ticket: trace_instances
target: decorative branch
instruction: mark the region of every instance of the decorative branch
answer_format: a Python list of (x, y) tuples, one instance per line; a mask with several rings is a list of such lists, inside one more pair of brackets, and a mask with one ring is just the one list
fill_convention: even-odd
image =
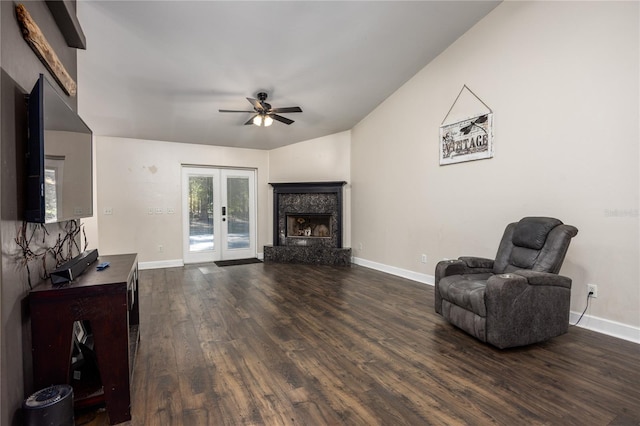
[(64, 229), (66, 234), (59, 234), (56, 242), (54, 246), (48, 249), (48, 251), (53, 257), (57, 267), (61, 265), (72, 258), (73, 251), (74, 247), (80, 254), (80, 248), (76, 239), (81, 230), (81, 226), (76, 221), (72, 220), (65, 223)]
[(76, 83), (69, 74), (64, 66), (36, 23), (22, 4), (16, 5), (16, 13), (24, 38), (35, 53), (51, 73), (58, 83), (69, 96), (75, 96), (77, 89)]
[[(78, 221), (72, 220), (66, 222), (63, 226), (64, 233), (59, 233), (54, 245), (50, 247), (46, 247), (46, 238), (50, 235), (44, 224), (35, 224), (30, 228), (28, 222), (23, 222), (18, 231), (18, 234), (14, 240), (20, 249), (20, 253), (17, 256), (19, 264), (26, 268), (29, 288), (32, 289), (30, 263), (39, 260), (42, 262), (42, 274), (40, 278), (43, 280), (49, 278), (50, 272), (48, 271), (47, 262), (48, 257), (52, 257), (54, 261), (54, 269), (71, 260), (74, 256), (74, 252), (80, 255), (81, 251), (78, 241), (78, 235), (82, 232), (85, 242), (82, 252), (87, 249), (88, 244), (85, 231), (83, 225)], [(33, 248), (33, 243), (40, 232), (42, 237), (41, 246)]]
[(27, 222), (23, 222), (18, 231), (18, 234), (15, 239), (16, 244), (20, 247), (21, 253), (17, 256), (19, 263), (26, 269), (29, 288), (32, 289), (31, 278), (29, 263), (41, 257), (44, 258), (46, 255), (46, 251), (38, 253), (31, 248), (31, 244), (38, 230), (43, 230), (43, 243), (48, 232), (44, 226), (45, 225), (37, 224), (32, 228), (30, 235), (27, 236)]

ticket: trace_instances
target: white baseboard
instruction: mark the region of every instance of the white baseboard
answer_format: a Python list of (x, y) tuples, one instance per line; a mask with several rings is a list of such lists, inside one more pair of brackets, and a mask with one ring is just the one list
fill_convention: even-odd
[[(640, 344), (640, 328), (593, 316), (585, 315), (577, 326), (614, 337)], [(353, 257), (351, 262), (357, 265), (380, 271), (426, 284), (435, 285), (435, 277), (432, 275), (423, 274), (379, 263), (360, 258)], [(575, 325), (581, 313), (570, 312), (570, 323)]]
[(153, 261), (143, 262), (139, 262), (138, 265), (139, 270), (157, 269), (164, 268), (181, 267), (185, 265), (182, 259), (175, 259), (173, 260)]
[[(636, 343), (640, 343), (640, 328), (610, 320), (597, 317), (585, 314), (577, 325), (579, 327)], [(570, 314), (570, 324), (575, 324), (578, 320), (581, 314), (580, 312), (572, 312)]]
[(352, 259), (352, 263), (372, 269), (398, 276), (429, 285), (434, 285), (435, 281), (435, 277), (432, 275), (424, 274), (375, 262), (360, 258), (354, 257)]

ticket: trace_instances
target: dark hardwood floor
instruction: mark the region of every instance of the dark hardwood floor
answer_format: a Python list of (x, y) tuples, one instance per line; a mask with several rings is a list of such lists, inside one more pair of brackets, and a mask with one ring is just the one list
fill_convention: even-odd
[[(255, 264), (238, 266), (193, 265), (182, 268), (140, 271), (141, 340), (133, 379), (132, 425), (477, 425), (640, 425), (640, 345), (571, 326), (569, 333), (536, 346), (501, 351), (480, 342), (445, 322), (433, 309), (433, 287), (360, 267), (343, 268), (276, 264)], [(104, 412), (77, 416), (77, 424), (107, 424)]]

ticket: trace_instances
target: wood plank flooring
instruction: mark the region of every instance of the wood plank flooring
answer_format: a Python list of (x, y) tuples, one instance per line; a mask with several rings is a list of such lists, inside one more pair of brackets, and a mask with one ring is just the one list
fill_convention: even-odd
[[(343, 268), (266, 263), (225, 267), (198, 265), (140, 272), (141, 341), (134, 372), (131, 425), (579, 425), (640, 425), (640, 346), (573, 326), (567, 334), (538, 345), (501, 351), (479, 342), (446, 322), (433, 311), (433, 287), (357, 266)], [(106, 413), (95, 412), (77, 416), (77, 424), (107, 425)]]

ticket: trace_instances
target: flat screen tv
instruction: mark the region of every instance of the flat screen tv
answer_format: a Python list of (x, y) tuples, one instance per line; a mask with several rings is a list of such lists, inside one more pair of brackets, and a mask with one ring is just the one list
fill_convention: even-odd
[(66, 103), (46, 78), (41, 73), (28, 99), (28, 110), (29, 132), (26, 154), (26, 205), (25, 218), (28, 222), (45, 223), (53, 223), (93, 216), (92, 153), (92, 132), (80, 117)]

